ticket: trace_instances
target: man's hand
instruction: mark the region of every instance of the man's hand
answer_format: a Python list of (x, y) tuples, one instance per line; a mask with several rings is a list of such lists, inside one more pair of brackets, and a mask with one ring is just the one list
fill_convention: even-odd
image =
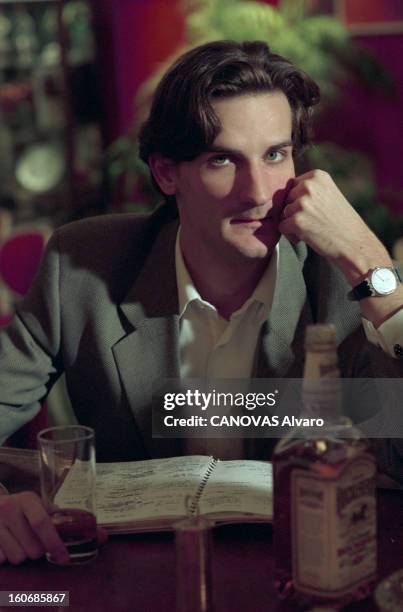
[(0, 497), (0, 563), (8, 561), (16, 565), (27, 559), (38, 559), (48, 552), (61, 563), (69, 563), (69, 556), (67, 550), (60, 538), (38, 496), (32, 492), (23, 492), (18, 494)]
[[(0, 495), (0, 563), (9, 562), (15, 564), (21, 563), (27, 559), (35, 560), (41, 558), (47, 551), (59, 564), (69, 564), (69, 555), (39, 497), (34, 492), (23, 492), (15, 495)], [(107, 537), (105, 530), (99, 528), (98, 538), (101, 543), (106, 541)]]
[[(365, 278), (370, 271), (377, 267), (392, 267), (393, 263), (385, 247), (368, 227), (339, 190), (328, 173), (317, 169), (295, 178), (286, 198), (286, 204), (283, 210), (283, 220), (279, 225), (279, 231), (293, 242), (304, 241), (319, 254), (338, 266), (351, 286), (355, 286)], [(403, 308), (403, 284), (401, 284), (393, 294), (382, 297), (369, 297), (359, 302), (363, 316), (372, 322), (376, 327)]]
[(314, 170), (293, 179), (293, 185), (288, 193), (283, 213), (283, 220), (279, 226), (279, 231), (293, 242), (302, 240), (320, 255), (330, 260), (338, 266), (352, 285), (356, 284), (372, 268), (378, 266), (391, 266), (392, 263), (386, 249), (342, 194), (328, 173), (320, 170)]

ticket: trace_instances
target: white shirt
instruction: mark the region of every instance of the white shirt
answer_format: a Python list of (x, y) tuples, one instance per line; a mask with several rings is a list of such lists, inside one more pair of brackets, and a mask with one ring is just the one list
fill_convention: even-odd
[[(267, 318), (272, 304), (279, 258), (279, 249), (277, 245), (263, 275), (253, 293), (240, 309), (232, 314), (229, 321), (221, 317), (213, 305), (202, 299), (193, 282), (184, 262), (180, 245), (180, 231), (178, 231), (175, 250), (175, 261), (179, 308), (179, 357), (181, 378), (222, 379), (246, 379), (251, 377), (256, 353), (261, 326)], [(188, 438), (185, 444), (185, 454), (207, 454), (223, 459), (236, 459), (244, 457), (242, 438)]]
[(229, 321), (221, 317), (213, 305), (202, 299), (193, 282), (186, 267), (181, 251), (178, 232), (176, 243), (175, 259), (180, 319), (179, 347), (180, 355), (180, 378), (198, 378), (209, 379), (232, 378), (242, 379), (251, 377), (261, 326), (268, 317), (273, 297), (279, 258), (278, 244), (265, 271), (253, 293), (240, 309), (232, 314)]
[(363, 317), (362, 316), (362, 321), (365, 333), (368, 340), (380, 348), (389, 355), (394, 358), (401, 358), (403, 355), (403, 308), (389, 318), (376, 329), (372, 323)]

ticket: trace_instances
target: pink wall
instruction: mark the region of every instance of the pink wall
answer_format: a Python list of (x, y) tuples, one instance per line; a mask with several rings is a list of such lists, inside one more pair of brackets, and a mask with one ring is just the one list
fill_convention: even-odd
[(391, 20), (389, 21), (401, 20), (403, 15), (403, 8), (401, 0), (344, 0), (344, 13), (348, 23), (362, 23), (377, 22), (380, 20), (384, 21)]
[(396, 86), (396, 93), (391, 97), (364, 91), (362, 87), (352, 85), (346, 88), (340, 104), (328, 113), (327, 120), (319, 127), (318, 136), (322, 139), (330, 139), (342, 145), (368, 153), (373, 160), (379, 188), (381, 201), (385, 202), (391, 210), (403, 213), (403, 32), (402, 34), (356, 37), (357, 42), (369, 49), (387, 68), (394, 79)]
[(134, 96), (140, 84), (151, 74), (158, 63), (172, 53), (183, 37), (183, 19), (180, 7), (180, 0), (92, 0), (95, 30), (98, 44), (99, 76), (104, 99), (105, 127), (105, 139), (109, 142), (127, 131), (131, 126), (134, 114)]

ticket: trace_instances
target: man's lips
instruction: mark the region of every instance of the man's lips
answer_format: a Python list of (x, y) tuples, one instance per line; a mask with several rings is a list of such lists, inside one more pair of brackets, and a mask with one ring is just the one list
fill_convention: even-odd
[(231, 224), (244, 224), (250, 226), (252, 226), (261, 227), (263, 224), (273, 222), (273, 219), (269, 218), (270, 217), (266, 217), (264, 218), (258, 219), (240, 218), (236, 218), (231, 220)]
[(231, 219), (230, 223), (246, 230), (253, 234), (255, 237), (260, 238), (274, 234), (277, 234), (278, 230), (278, 222), (275, 216), (267, 216), (266, 217), (257, 219), (251, 218), (239, 218)]

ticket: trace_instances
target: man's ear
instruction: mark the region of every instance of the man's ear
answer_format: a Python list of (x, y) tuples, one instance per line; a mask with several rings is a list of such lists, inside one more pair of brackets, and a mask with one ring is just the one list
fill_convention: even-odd
[(174, 195), (176, 191), (176, 178), (177, 168), (175, 162), (157, 153), (155, 153), (149, 156), (148, 163), (154, 178), (161, 190), (166, 195)]

